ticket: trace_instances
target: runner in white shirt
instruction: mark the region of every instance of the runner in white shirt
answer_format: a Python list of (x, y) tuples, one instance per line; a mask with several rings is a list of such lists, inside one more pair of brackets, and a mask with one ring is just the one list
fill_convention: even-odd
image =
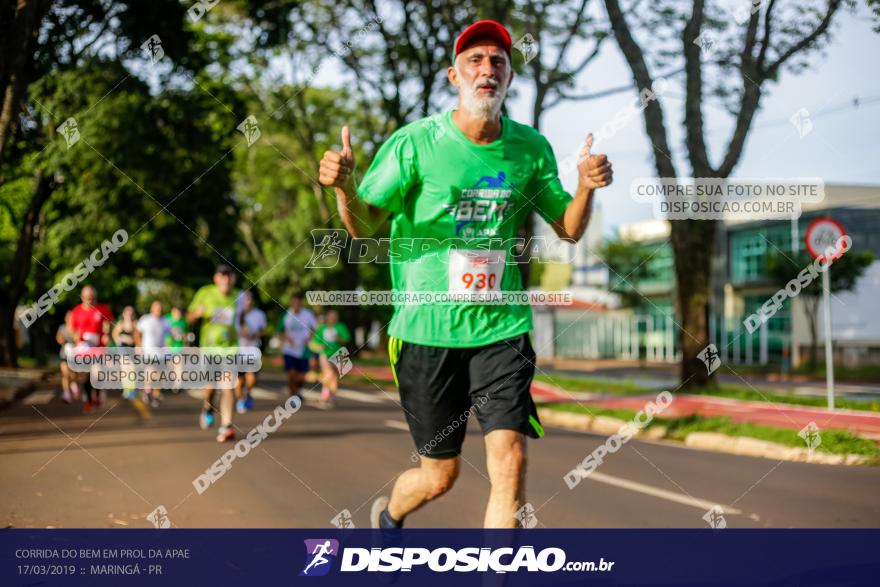
[[(163, 316), (162, 303), (158, 300), (154, 300), (150, 307), (150, 313), (143, 316), (138, 320), (135, 336), (136, 346), (140, 348), (141, 354), (145, 357), (157, 355), (157, 351), (163, 347), (165, 336), (168, 330), (168, 325)], [(147, 377), (144, 390), (144, 402), (150, 404), (153, 408), (158, 407), (161, 394), (160, 389), (153, 389)]]
[[(255, 307), (252, 293), (246, 289), (241, 295), (238, 301), (240, 308), (236, 326), (238, 334), (239, 348), (254, 347), (259, 348), (261, 344), (261, 337), (267, 326), (266, 314), (260, 309)], [(251, 393), (256, 383), (256, 372), (240, 373), (236, 391), (237, 400), (236, 407), (237, 413), (244, 413), (251, 409), (253, 405)]]
[(289, 394), (302, 397), (300, 392), (309, 369), (309, 353), (307, 347), (312, 335), (318, 324), (316, 317), (310, 310), (304, 308), (302, 298), (296, 294), (291, 297), (289, 308), (281, 316), (277, 330), (283, 335), (283, 349), (284, 367), (288, 375)]

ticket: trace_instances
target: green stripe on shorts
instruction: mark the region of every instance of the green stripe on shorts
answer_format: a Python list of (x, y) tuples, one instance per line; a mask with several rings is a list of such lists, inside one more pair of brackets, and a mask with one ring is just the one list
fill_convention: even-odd
[(403, 341), (394, 337), (389, 337), (388, 350), (393, 377), (395, 383), (399, 388), (399, 384), (396, 369), (396, 364), (399, 359), (399, 355), (402, 348)]
[(544, 431), (543, 427), (538, 420), (534, 416), (530, 415), (529, 417), (529, 421), (539, 438), (544, 437)]

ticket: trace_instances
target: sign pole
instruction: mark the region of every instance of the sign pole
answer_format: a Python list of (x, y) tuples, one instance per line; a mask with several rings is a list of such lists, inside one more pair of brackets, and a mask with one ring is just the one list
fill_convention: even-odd
[(825, 340), (825, 355), (826, 377), (828, 410), (834, 410), (835, 406), (834, 397), (834, 377), (831, 326), (830, 285), (829, 267), (822, 273), (823, 297), (823, 305)]
[(849, 249), (851, 241), (847, 242), (846, 232), (841, 224), (832, 218), (825, 217), (814, 219), (807, 228), (805, 235), (805, 242), (807, 250), (812, 258), (825, 262), (822, 278), (824, 324), (826, 355), (825, 360), (828, 410), (834, 410), (834, 382), (830, 293), (830, 265)]

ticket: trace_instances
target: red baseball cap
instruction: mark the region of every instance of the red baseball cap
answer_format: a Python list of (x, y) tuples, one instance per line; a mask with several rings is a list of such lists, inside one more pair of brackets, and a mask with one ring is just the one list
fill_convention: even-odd
[(505, 50), (509, 54), (511, 53), (512, 41), (510, 35), (503, 25), (493, 20), (483, 20), (472, 24), (465, 29), (458, 37), (455, 42), (454, 49), (454, 58), (468, 46), (471, 41), (480, 38), (490, 38), (496, 40)]

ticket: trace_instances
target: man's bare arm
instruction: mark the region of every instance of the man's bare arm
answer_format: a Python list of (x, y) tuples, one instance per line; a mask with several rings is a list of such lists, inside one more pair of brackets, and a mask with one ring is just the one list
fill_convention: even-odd
[(582, 238), (591, 217), (595, 189), (587, 188), (580, 181), (574, 197), (569, 203), (564, 212), (551, 226), (559, 238), (577, 242)]
[(552, 223), (553, 230), (561, 239), (569, 239), (576, 242), (582, 238), (591, 217), (595, 189), (610, 185), (613, 180), (613, 173), (612, 166), (605, 154), (595, 155), (591, 154), (593, 139), (592, 133), (590, 133), (580, 154), (577, 168), (579, 177), (577, 190), (575, 195), (561, 216)]
[(343, 146), (340, 152), (326, 151), (320, 163), (319, 172), (319, 181), (322, 185), (335, 187), (338, 209), (344, 225), (353, 238), (368, 237), (375, 233), (388, 216), (388, 212), (365, 202), (357, 197), (353, 171), (355, 167), (355, 160), (350, 140), (350, 133), (348, 127), (342, 127), (342, 140)]
[(373, 235), (387, 218), (390, 215), (388, 211), (371, 205), (360, 199), (356, 195), (353, 179), (350, 184), (345, 187), (336, 187), (338, 211), (345, 227), (353, 238), (361, 238)]

